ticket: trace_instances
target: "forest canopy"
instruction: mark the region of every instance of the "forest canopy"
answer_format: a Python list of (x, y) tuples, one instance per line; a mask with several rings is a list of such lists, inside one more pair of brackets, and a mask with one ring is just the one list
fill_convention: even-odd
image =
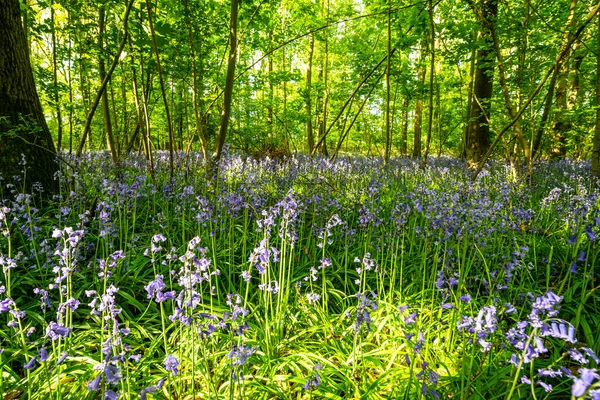
[(73, 152), (108, 149), (116, 162), (129, 151), (150, 153), (154, 149), (201, 150), (206, 155), (219, 155), (225, 142), (252, 154), (322, 153), (334, 158), (339, 152), (356, 152), (384, 157), (406, 154), (423, 157), (443, 154), (466, 157), (471, 164), (481, 161), (488, 151), (498, 157), (526, 162), (540, 158), (590, 158), (596, 122), (596, 97), (598, 32), (595, 2), (576, 0), (543, 1), (449, 0), (407, 2), (395, 0), (247, 1), (190, 0), (125, 1), (23, 0), (21, 8), (35, 79), (52, 136), (58, 150)]

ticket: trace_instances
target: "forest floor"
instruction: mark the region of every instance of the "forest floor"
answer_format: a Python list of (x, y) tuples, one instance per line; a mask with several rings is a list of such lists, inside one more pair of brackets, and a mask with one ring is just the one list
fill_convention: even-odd
[(66, 168), (60, 177), (63, 191), (41, 207), (38, 198), (23, 194), (0, 203), (0, 314), (5, 327), (0, 330), (0, 392), (5, 399), (176, 399), (414, 399), (418, 398), (489, 399), (600, 398), (598, 363), (600, 320), (599, 276), (600, 191), (592, 189), (588, 163), (565, 161), (537, 164), (530, 184), (515, 177), (507, 165), (492, 161), (473, 183), (461, 160), (435, 157), (423, 168), (417, 159), (397, 158), (384, 166), (378, 158), (345, 157), (333, 162), (319, 158), (256, 159), (225, 153), (215, 175), (208, 176), (200, 155), (178, 155), (175, 177), (169, 175), (168, 153), (156, 153), (153, 176), (145, 159), (130, 156), (116, 169), (105, 152), (84, 155), (77, 172)]

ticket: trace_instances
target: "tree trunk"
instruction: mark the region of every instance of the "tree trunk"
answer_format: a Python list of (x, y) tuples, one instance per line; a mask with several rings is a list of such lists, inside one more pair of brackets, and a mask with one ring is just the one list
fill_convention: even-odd
[(402, 155), (408, 155), (407, 141), (408, 143), (408, 117), (409, 103), (409, 99), (406, 94), (403, 100), (402, 111), (402, 117), (403, 123), (401, 137), (401, 141), (400, 150)]
[(591, 164), (591, 174), (596, 179), (600, 179), (600, 106), (599, 108), (600, 102), (600, 15), (598, 15), (597, 20), (598, 33), (597, 34), (597, 43), (596, 76), (595, 89), (596, 111), (596, 120), (592, 151)]
[(123, 36), (118, 49), (111, 65), (99, 88), (87, 114), (86, 121), (77, 151), (77, 156), (81, 156), (86, 140), (91, 128), (91, 122), (101, 98), (105, 91), (108, 81), (111, 77), (120, 59), (121, 54), (127, 41), (128, 33), (128, 19), (134, 0), (129, 0), (123, 19)]
[(233, 87), (235, 76), (235, 69), (237, 49), (237, 36), (238, 14), (238, 0), (231, 0), (230, 23), (230, 50), (229, 54), (225, 88), (223, 93), (224, 97), (223, 106), (219, 128), (216, 147), (214, 154), (213, 153), (214, 158), (219, 159), (224, 145), (230, 116)]
[[(105, 132), (106, 139), (106, 143), (112, 159), (115, 163), (118, 161), (112, 129), (112, 124), (109, 105), (108, 92), (105, 88), (101, 98)], [(103, 38), (105, 31), (105, 6), (100, 4), (98, 13), (99, 23), (98, 45), (99, 53), (99, 75), (101, 84), (106, 78), (106, 71), (104, 55), (104, 47)]]
[(53, 98), (56, 115), (57, 125), (57, 150), (60, 151), (62, 144), (63, 130), (61, 110), (59, 99), (58, 79), (57, 62), (57, 44), (55, 22), (55, 14), (54, 7), (52, 7), (53, 1), (51, 7), (51, 29), (52, 51), (52, 58), (53, 80)]
[[(190, 55), (192, 71), (192, 103), (196, 132), (199, 138), (204, 161), (208, 159), (208, 139), (206, 133), (206, 126), (205, 121), (200, 116), (199, 101), (201, 104), (201, 108), (203, 111), (204, 107), (202, 100), (198, 98), (198, 92), (202, 93), (202, 88), (199, 84), (198, 75), (198, 70), (196, 60), (194, 35), (192, 29), (192, 24), (190, 19), (189, 0), (185, 0), (184, 4), (185, 8), (186, 23), (188, 30), (188, 38), (190, 50)], [(204, 72), (200, 72), (201, 78)]]
[(307, 116), (306, 127), (307, 132), (308, 150), (309, 154), (312, 154), (314, 149), (315, 144), (314, 140), (312, 120), (312, 103), (311, 99), (312, 73), (312, 68), (314, 49), (314, 36), (312, 33), (309, 38), (309, 52), (308, 63), (306, 73), (306, 93), (305, 104)]
[(428, 120), (426, 142), (422, 161), (422, 165), (426, 165), (427, 158), (429, 151), (432, 133), (433, 119), (434, 115), (433, 114), (434, 110), (433, 106), (434, 92), (435, 57), (435, 33), (434, 10), (433, 0), (429, 0), (428, 10), (430, 29), (430, 68), (428, 102)]
[[(554, 158), (565, 158), (567, 150), (567, 135), (569, 128), (568, 120), (567, 100), (569, 65), (568, 59), (570, 53), (569, 49), (564, 62), (560, 64), (558, 74), (555, 98), (555, 106), (556, 110), (554, 123), (552, 127), (553, 141), (553, 146), (550, 155)], [(575, 23), (575, 11), (577, 4), (577, 0), (571, 0), (569, 20), (564, 36), (564, 42), (569, 42), (573, 34), (573, 30)]]
[[(0, 0), (0, 145), (0, 173), (4, 179), (3, 184), (10, 183), (16, 184), (16, 190), (29, 192), (33, 183), (39, 182), (46, 192), (54, 193), (58, 191), (58, 182), (54, 180), (54, 175), (58, 168), (55, 149), (43, 112), (36, 89), (20, 13), (19, 0)], [(23, 176), (21, 161), (23, 157), (27, 164), (26, 175), (23, 181), (14, 181), (13, 176)]]
[(151, 6), (149, 0), (146, 0), (146, 5), (148, 16), (148, 21), (154, 52), (155, 60), (157, 64), (157, 69), (163, 102), (165, 108), (165, 112), (167, 120), (167, 125), (169, 136), (169, 163), (170, 177), (173, 178), (174, 174), (174, 134), (170, 111), (167, 98), (166, 90), (161, 67), (159, 51), (156, 39), (156, 35), (154, 29)]
[[(468, 164), (473, 165), (478, 163), (486, 153), (490, 145), (490, 131), (488, 120), (490, 113), (490, 103), (492, 95), (494, 66), (494, 55), (492, 39), (490, 31), (487, 26), (481, 26), (478, 38), (480, 45), (476, 55), (476, 62), (475, 77), (473, 87), (473, 99), (470, 112), (468, 113), (470, 117), (468, 129), (466, 154)], [(490, 24), (494, 24), (498, 9), (497, 0), (480, 0), (475, 7), (479, 7), (482, 18)]]
[(418, 75), (419, 86), (417, 96), (415, 107), (414, 127), (413, 148), (412, 157), (421, 157), (421, 138), (422, 134), (423, 100), (423, 89), (425, 84), (426, 74), (426, 70), (423, 65), (424, 52), (422, 48), (418, 63), (417, 75)]
[(391, 103), (390, 71), (391, 65), (391, 19), (390, 0), (387, 0), (387, 5), (388, 9), (387, 14), (387, 44), (386, 77), (386, 99), (385, 122), (385, 140), (384, 163), (387, 164), (390, 158), (392, 135), (391, 137), (391, 126), (390, 121)]
[[(540, 148), (545, 127), (551, 113), (555, 92), (562, 67), (563, 60), (560, 63), (556, 63), (552, 76), (548, 85), (548, 91), (545, 100), (543, 111), (532, 148), (532, 159), (536, 154)], [(574, 26), (575, 20), (574, 22), (576, 0), (572, 0), (567, 24), (568, 28), (563, 37), (563, 41), (559, 53), (566, 52), (565, 57), (567, 56), (573, 35), (570, 29)], [(560, 154), (561, 149), (557, 148), (553, 149), (551, 153), (554, 155)], [(560, 143), (561, 138), (558, 138)]]
[[(273, 81), (274, 77), (273, 64), (273, 55), (271, 52), (268, 56), (267, 70), (268, 82), (268, 96), (267, 119), (268, 130), (267, 141), (270, 145), (273, 140), (274, 129), (273, 124), (273, 118), (274, 96), (274, 88)], [(270, 45), (274, 46), (273, 33), (272, 28), (269, 32), (269, 41)]]

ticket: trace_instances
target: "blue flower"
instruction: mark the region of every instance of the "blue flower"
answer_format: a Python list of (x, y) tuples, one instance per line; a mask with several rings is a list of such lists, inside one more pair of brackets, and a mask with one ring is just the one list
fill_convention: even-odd
[(30, 361), (25, 364), (24, 363), (24, 368), (28, 370), (32, 370), (36, 367), (35, 366), (37, 360), (37, 356), (35, 356), (31, 358)]
[(100, 387), (102, 378), (102, 374), (100, 373), (90, 382), (88, 382), (87, 387), (88, 390), (91, 391), (96, 391), (100, 390)]
[(584, 396), (587, 390), (592, 384), (596, 379), (600, 379), (600, 375), (593, 369), (581, 368), (580, 371), (580, 377), (574, 379), (573, 385), (571, 391), (574, 397), (578, 398)]
[(180, 364), (176, 356), (172, 355), (167, 355), (164, 361), (165, 368), (166, 370), (171, 372), (175, 375), (179, 375), (179, 371), (178, 368)]

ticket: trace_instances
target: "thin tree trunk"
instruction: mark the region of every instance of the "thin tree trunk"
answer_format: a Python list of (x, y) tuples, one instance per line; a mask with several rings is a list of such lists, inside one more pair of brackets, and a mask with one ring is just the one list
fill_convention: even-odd
[(391, 17), (390, 0), (387, 0), (387, 5), (388, 9), (387, 16), (387, 44), (386, 77), (386, 100), (385, 123), (385, 148), (383, 160), (384, 160), (384, 164), (388, 164), (390, 157), (392, 136), (391, 135), (390, 113), (391, 109), (391, 94), (390, 79), (391, 57)]
[[(568, 116), (568, 109), (567, 98), (568, 84), (569, 64), (568, 59), (571, 51), (569, 48), (565, 61), (560, 64), (558, 73), (555, 100), (554, 104), (556, 108), (555, 119), (552, 129), (553, 135), (553, 146), (550, 155), (554, 158), (565, 158), (567, 150), (567, 136), (569, 127), (567, 122)], [(569, 19), (564, 35), (563, 42), (569, 42), (573, 34), (573, 30), (575, 23), (575, 11), (577, 4), (577, 0), (571, 0)]]
[(238, 0), (231, 0), (230, 23), (230, 36), (229, 40), (230, 44), (230, 50), (228, 60), (227, 72), (224, 93), (223, 110), (222, 110), (216, 147), (213, 157), (219, 159), (224, 146), (229, 120), (231, 109), (231, 104), (235, 74), (237, 47), (238, 4)]
[(465, 118), (464, 134), (463, 143), (461, 151), (461, 157), (466, 159), (467, 155), (467, 150), (470, 145), (470, 135), (469, 135), (471, 124), (473, 104), (473, 98), (474, 84), (476, 57), (476, 51), (475, 46), (471, 52), (470, 66), (469, 75), (468, 90), (467, 95), (467, 106)]
[(165, 108), (165, 112), (167, 120), (167, 124), (169, 136), (169, 163), (170, 177), (173, 178), (174, 174), (174, 134), (170, 111), (163, 77), (158, 46), (156, 40), (156, 34), (155, 34), (150, 1), (146, 0), (146, 7), (148, 15), (148, 20), (154, 52), (155, 60), (157, 64), (157, 69), (163, 102)]
[[(329, 30), (325, 29), (325, 51), (323, 63), (321, 71), (323, 78), (323, 98), (321, 119), (319, 129), (319, 141), (317, 145), (318, 150), (323, 156), (328, 156), (327, 143), (325, 138), (327, 127), (329, 101), (329, 88), (328, 84), (329, 70)], [(329, 8), (330, 4), (329, 0), (323, 0), (323, 7), (326, 8), (326, 21), (329, 22)]]
[[(273, 53), (268, 56), (267, 70), (268, 82), (268, 103), (267, 112), (268, 138), (268, 142), (271, 143), (273, 139), (274, 130), (273, 123), (274, 91), (274, 87), (273, 82), (274, 77), (273, 72)], [(271, 29), (269, 32), (269, 43), (273, 45), (273, 32)]]
[[(545, 128), (551, 113), (556, 86), (564, 60), (560, 60), (562, 62), (556, 63), (548, 86), (548, 91), (545, 100), (544, 108), (536, 134), (532, 149), (532, 159), (536, 154), (540, 148), (543, 135)], [(575, 9), (574, 4), (578, 0), (572, 0), (570, 11), (567, 23), (567, 29), (563, 36), (563, 41), (559, 53), (565, 53), (564, 59), (567, 57), (572, 41), (573, 35), (571, 30), (575, 22), (574, 18), (575, 14)], [(560, 154), (561, 149), (557, 148), (555, 153)]]
[(91, 106), (88, 112), (84, 129), (79, 145), (77, 153), (78, 158), (82, 154), (85, 143), (91, 127), (91, 122), (101, 98), (105, 91), (108, 81), (111, 77), (120, 59), (121, 54), (127, 41), (128, 31), (128, 19), (134, 0), (130, 0), (127, 6), (123, 19), (123, 36), (120, 44), (112, 63), (103, 80)]
[[(118, 159), (115, 146), (112, 129), (112, 124), (109, 105), (108, 94), (108, 90), (104, 89), (102, 93), (102, 108), (107, 146), (110, 152), (112, 160), (116, 163)], [(105, 5), (101, 4), (99, 7), (99, 33), (98, 38), (99, 60), (99, 70), (100, 82), (104, 82), (106, 78), (106, 71), (105, 67), (103, 38), (105, 31)], [(111, 79), (107, 79), (108, 82)]]
[(408, 119), (409, 105), (409, 99), (406, 94), (403, 100), (402, 119), (403, 121), (401, 137), (401, 155), (408, 155), (408, 149), (407, 145), (408, 141), (408, 127), (409, 123)]
[[(150, 172), (152, 179), (155, 180), (153, 157), (150, 136), (150, 126), (148, 118), (147, 104), (148, 90), (148, 84), (144, 87), (143, 83), (141, 89), (142, 97), (142, 101), (140, 101), (138, 88), (137, 75), (135, 68), (131, 65), (134, 98), (138, 120), (138, 125), (142, 131), (142, 141)], [(142, 84), (143, 82), (143, 70), (140, 63), (140, 69), (142, 69)]]
[(480, 21), (487, 22), (488, 26), (484, 23), (482, 25), (478, 37), (479, 41), (483, 43), (477, 51), (475, 77), (473, 87), (473, 100), (471, 104), (469, 127), (468, 133), (467, 160), (468, 164), (473, 165), (478, 163), (484, 156), (489, 148), (489, 144), (490, 130), (488, 120), (490, 113), (490, 105), (492, 94), (494, 65), (493, 61), (494, 53), (492, 49), (492, 36), (489, 28), (489, 24), (493, 24), (497, 15), (498, 7), (497, 0), (480, 0), (477, 5), (472, 6), (475, 10), (479, 10), (480, 16)]
[[(484, 15), (479, 15), (481, 22), (489, 31), (491, 35), (498, 64), (499, 80), (504, 99), (505, 106), (511, 119), (515, 118), (517, 111), (511, 99), (511, 95), (509, 91), (506, 77), (504, 61), (493, 21), (491, 21)], [(517, 140), (522, 150), (529, 168), (530, 177), (533, 172), (533, 166), (530, 152), (530, 148), (527, 143), (523, 134), (520, 122), (516, 120), (514, 127)], [(509, 151), (509, 156), (512, 157), (512, 155)]]
[(424, 152), (422, 160), (422, 165), (426, 165), (427, 158), (429, 151), (431, 138), (432, 134), (433, 118), (434, 81), (435, 71), (435, 33), (434, 10), (433, 0), (429, 0), (428, 13), (429, 17), (430, 31), (431, 36), (430, 39), (430, 63), (428, 107), (428, 119), (427, 134)]
[(208, 156), (208, 139), (206, 133), (206, 127), (203, 120), (202, 120), (198, 102), (202, 101), (198, 99), (199, 86), (198, 81), (198, 73), (196, 59), (194, 35), (193, 36), (192, 25), (190, 19), (189, 0), (185, 0), (185, 9), (186, 23), (188, 30), (188, 38), (190, 50), (190, 56), (192, 67), (192, 104), (196, 129), (196, 133), (199, 139), (204, 160), (207, 160)]
[(417, 70), (419, 85), (415, 107), (414, 129), (413, 140), (413, 148), (412, 157), (421, 157), (421, 145), (422, 125), (423, 103), (423, 89), (425, 84), (426, 74), (426, 70), (422, 64), (423, 64), (424, 53), (421, 47)]
[(311, 34), (309, 37), (309, 50), (308, 63), (306, 73), (306, 93), (305, 104), (307, 116), (306, 127), (307, 132), (308, 150), (309, 154), (313, 153), (315, 144), (314, 140), (312, 118), (312, 98), (311, 94), (312, 80), (312, 69), (314, 49), (314, 35)]
[[(74, 94), (72, 78), (72, 69), (67, 67), (67, 77), (69, 89), (69, 105), (68, 109), (69, 115), (69, 154), (71, 154), (73, 150), (73, 144), (74, 122), (74, 109), (73, 102)], [(68, 38), (69, 43), (68, 52), (68, 62), (73, 64), (72, 53), (72, 40), (70, 32)], [(70, 26), (71, 20), (71, 14), (69, 11), (68, 16), (68, 23)]]
[[(597, 39), (596, 76), (595, 89), (596, 111), (596, 121), (592, 147), (591, 166), (591, 176), (597, 180), (600, 179), (600, 15), (597, 16)], [(595, 184), (597, 184), (596, 180)]]
[(62, 146), (63, 130), (61, 110), (59, 98), (57, 62), (57, 43), (55, 21), (55, 12), (52, 6), (54, 3), (52, 0), (50, 9), (51, 13), (51, 29), (52, 51), (53, 84), (53, 98), (57, 122), (57, 151), (60, 151)]

